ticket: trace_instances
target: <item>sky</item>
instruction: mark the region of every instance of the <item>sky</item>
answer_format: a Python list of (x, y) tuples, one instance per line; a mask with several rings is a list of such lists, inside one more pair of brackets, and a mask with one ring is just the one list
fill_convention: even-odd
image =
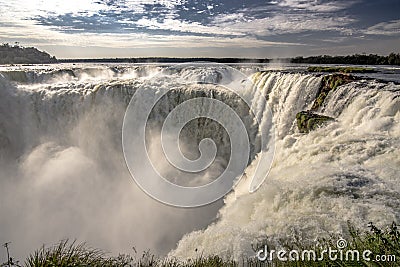
[(250, 0), (246, 1), (230, 0), (170, 0), (9, 0), (0, 0), (0, 43), (19, 43), (24, 46), (34, 46), (60, 58), (146, 57), (227, 57), (250, 58), (272, 58), (328, 54), (333, 55), (342, 55), (360, 53), (374, 53), (384, 55), (394, 52), (400, 52), (400, 0), (308, 0)]

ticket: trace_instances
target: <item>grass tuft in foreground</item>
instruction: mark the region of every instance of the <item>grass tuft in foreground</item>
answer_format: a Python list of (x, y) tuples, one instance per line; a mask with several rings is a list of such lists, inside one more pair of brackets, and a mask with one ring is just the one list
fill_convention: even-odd
[[(33, 267), (68, 266), (131, 266), (144, 267), (148, 266), (173, 267), (217, 267), (221, 266), (225, 267), (242, 266), (272, 266), (276, 267), (285, 266), (391, 266), (400, 266), (400, 232), (395, 222), (385, 229), (381, 229), (369, 222), (368, 229), (358, 230), (349, 224), (348, 229), (351, 237), (347, 239), (346, 250), (357, 250), (361, 252), (367, 250), (371, 251), (369, 257), (372, 261), (365, 261), (361, 256), (359, 260), (347, 259), (331, 261), (328, 257), (318, 260), (280, 261), (276, 258), (271, 261), (262, 262), (254, 257), (250, 258), (245, 258), (240, 261), (228, 260), (216, 255), (212, 256), (200, 256), (194, 259), (184, 260), (173, 258), (160, 258), (147, 251), (138, 257), (127, 255), (120, 255), (116, 257), (109, 257), (103, 252), (97, 249), (90, 248), (85, 243), (79, 244), (66, 240), (62, 241), (57, 245), (49, 247), (43, 247), (31, 254), (25, 261), (25, 266)], [(305, 250), (315, 250), (318, 256), (327, 247), (339, 250), (337, 241), (341, 237), (332, 235), (329, 239), (319, 240), (318, 245), (302, 245), (300, 241), (293, 244), (286, 244), (281, 247), (287, 251), (292, 250), (304, 251)], [(375, 261), (376, 257), (380, 255), (386, 255), (386, 261)], [(267, 244), (262, 242), (256, 247), (261, 247)]]
[(76, 242), (70, 242), (67, 240), (63, 240), (57, 245), (49, 247), (43, 247), (31, 254), (26, 260), (25, 265), (29, 267), (43, 267), (58, 266), (62, 267), (73, 266), (125, 266), (130, 263), (131, 257), (121, 256), (114, 258), (107, 257), (103, 251), (89, 247), (84, 243), (77, 244)]

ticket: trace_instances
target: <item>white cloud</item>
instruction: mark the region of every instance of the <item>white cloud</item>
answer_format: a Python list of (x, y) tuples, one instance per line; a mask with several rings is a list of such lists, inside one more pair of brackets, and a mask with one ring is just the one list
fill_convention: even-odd
[(243, 12), (237, 12), (239, 13), (222, 14), (215, 17), (213, 21), (213, 24), (228, 23), (243, 21), (245, 20), (245, 17)]
[[(107, 48), (184, 48), (219, 47), (233, 47), (237, 48), (246, 47), (298, 46), (303, 44), (287, 42), (273, 42), (265, 40), (272, 36), (287, 34), (313, 34), (324, 31), (334, 31), (342, 35), (361, 34), (394, 36), (400, 34), (400, 20), (379, 23), (366, 29), (352, 29), (351, 24), (357, 20), (339, 11), (344, 10), (359, 0), (342, 1), (312, 0), (279, 0), (269, 1), (269, 5), (245, 8), (232, 12), (215, 16), (209, 24), (205, 25), (198, 22), (179, 19), (177, 6), (183, 4), (186, 0), (117, 0), (111, 1), (75, 0), (40, 0), (32, 1), (16, 0), (12, 1), (0, 0), (0, 38), (9, 42), (19, 41), (24, 45), (65, 45), (79, 47), (90, 47), (95, 46)], [(95, 14), (99, 15), (103, 12), (111, 16), (102, 21), (110, 33), (89, 33), (74, 30), (74, 15), (82, 16)], [(39, 16), (55, 18), (67, 14), (74, 14), (61, 23), (70, 27), (54, 27), (39, 25), (32, 18)], [(163, 6), (163, 16), (156, 19), (145, 15), (144, 4), (159, 4)], [(168, 36), (159, 34), (144, 33), (146, 29), (172, 31)], [(111, 15), (130, 10), (135, 16), (121, 16), (117, 18)], [(345, 37), (331, 39), (324, 34), (323, 41), (340, 42), (347, 39)], [(130, 33), (111, 33), (115, 29), (119, 30), (123, 27)], [(102, 29), (98, 25), (93, 20), (92, 32)], [(214, 9), (210, 4), (207, 9)], [(69, 33), (64, 30), (71, 29)]]
[(352, 1), (335, 1), (325, 2), (325, 3), (319, 0), (283, 0), (279, 2), (272, 2), (275, 3), (281, 7), (286, 7), (296, 9), (312, 11), (317, 12), (334, 12), (345, 9), (354, 4), (356, 2)]
[[(93, 46), (109, 48), (155, 48), (160, 47), (177, 48), (222, 47), (244, 47), (295, 46), (300, 44), (287, 42), (274, 42), (263, 40), (259, 40), (255, 37), (251, 37), (248, 33), (254, 30), (244, 27), (236, 29), (232, 23), (230, 28), (225, 27), (224, 23), (235, 21), (245, 22), (243, 14), (231, 14), (217, 19), (218, 23), (206, 26), (199, 23), (178, 20), (172, 15), (160, 22), (155, 19), (142, 18), (138, 21), (125, 21), (149, 29), (160, 29), (178, 32), (169, 35), (149, 34), (134, 32), (134, 27), (129, 34), (119, 33), (87, 33), (83, 31), (65, 32), (65, 27), (54, 27), (39, 25), (33, 21), (25, 18), (41, 14), (42, 10), (48, 1), (41, 1), (38, 5), (30, 4), (22, 5), (22, 0), (17, 0), (11, 4), (3, 5), (1, 9), (2, 13), (7, 15), (0, 18), (0, 23), (9, 25), (0, 27), (0, 38), (9, 42), (19, 41), (23, 44), (38, 46), (47, 45), (65, 45), (79, 47), (89, 47)], [(77, 0), (82, 4), (77, 4), (72, 0), (66, 2), (56, 0), (47, 7), (54, 14), (65, 12), (77, 13), (82, 12), (91, 12), (96, 13), (109, 7), (102, 4), (96, 4), (88, 0)], [(124, 1), (124, 5), (134, 5), (143, 4), (145, 1)], [(199, 34), (210, 34), (215, 36), (196, 36)], [(23, 6), (18, 10), (17, 5)], [(176, 1), (170, 4), (179, 3)], [(184, 35), (178, 33), (186, 33)]]
[[(280, 34), (288, 34), (299, 33), (309, 31), (343, 31), (345, 26), (354, 21), (354, 20), (348, 17), (341, 17), (323, 16), (315, 14), (278, 14), (270, 17), (245, 21), (241, 21), (219, 18), (213, 22), (228, 31), (234, 30), (243, 34), (262, 36), (268, 36)], [(227, 22), (220, 22), (225, 21)]]
[(70, 0), (66, 1), (60, 0), (44, 0), (32, 1), (20, 0), (8, 1), (0, 0), (0, 11), (2, 15), (0, 21), (9, 20), (21, 20), (34, 17), (34, 16), (51, 14), (56, 15), (71, 13), (86, 12), (91, 13), (96, 12), (107, 9), (107, 5), (98, 3), (94, 1), (88, 0)]
[(97, 14), (101, 11), (117, 12), (125, 11), (129, 11), (133, 13), (144, 13), (144, 5), (149, 4), (159, 4), (163, 6), (172, 13), (177, 5), (183, 4), (186, 0), (119, 0), (109, 1), (77, 0), (38, 0), (34, 1), (24, 0), (16, 0), (10, 1), (4, 0), (0, 0), (0, 15), (1, 13), (0, 21), (10, 21), (30, 19), (36, 16), (48, 16), (49, 14), (53, 16), (71, 14), (85, 13), (88, 15)]
[(92, 46), (110, 48), (187, 48), (214, 47), (234, 47), (238, 48), (243, 47), (249, 48), (254, 47), (279, 46), (295, 46), (301, 44), (284, 42), (273, 42), (261, 40), (252, 37), (242, 36), (231, 38), (224, 37), (183, 35), (174, 34), (166, 35), (158, 35), (141, 33), (119, 34), (105, 33), (101, 34), (80, 32), (66, 33), (58, 31), (54, 28), (45, 27), (31, 23), (32, 24), (24, 24), (23, 27), (15, 25), (6, 29), (0, 27), (0, 39), (28, 40), (30, 45), (39, 46), (47, 44), (63, 46), (64, 45), (80, 47), (90, 47)]
[(242, 33), (232, 30), (227, 30), (217, 26), (206, 26), (196, 22), (191, 22), (183, 21), (175, 19), (170, 19), (168, 18), (163, 20), (163, 22), (158, 22), (157, 19), (151, 19), (143, 18), (134, 23), (138, 26), (144, 27), (148, 29), (157, 29), (174, 31), (188, 33), (210, 34), (227, 35), (243, 35)]
[(125, 1), (120, 1), (124, 4), (131, 7), (139, 6), (147, 4), (151, 5), (158, 4), (170, 8), (174, 8), (178, 5), (181, 5), (185, 3), (187, 1), (185, 0), (123, 0)]
[(371, 35), (400, 35), (400, 20), (391, 20), (393, 21), (386, 22), (382, 22), (370, 27), (363, 31), (363, 33)]

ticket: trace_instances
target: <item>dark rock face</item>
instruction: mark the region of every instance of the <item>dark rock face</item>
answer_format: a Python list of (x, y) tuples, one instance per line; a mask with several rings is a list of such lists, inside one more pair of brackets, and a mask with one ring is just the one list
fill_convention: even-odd
[(353, 76), (347, 74), (335, 73), (324, 77), (313, 104), (310, 110), (300, 112), (296, 114), (297, 124), (298, 128), (301, 133), (307, 133), (320, 127), (331, 121), (334, 121), (334, 118), (327, 116), (321, 115), (316, 113), (322, 106), (329, 92), (334, 91), (337, 87), (351, 82), (357, 79)]
[(298, 129), (299, 129), (301, 133), (307, 133), (320, 127), (324, 125), (328, 122), (330, 121), (334, 121), (334, 118), (327, 116), (317, 114), (311, 111), (302, 111), (296, 114), (296, 116)]
[(311, 109), (311, 111), (316, 111), (322, 106), (325, 99), (330, 91), (334, 91), (337, 87), (351, 82), (357, 79), (353, 76), (346, 74), (336, 73), (338, 74), (334, 74), (323, 77), (323, 79), (315, 100)]

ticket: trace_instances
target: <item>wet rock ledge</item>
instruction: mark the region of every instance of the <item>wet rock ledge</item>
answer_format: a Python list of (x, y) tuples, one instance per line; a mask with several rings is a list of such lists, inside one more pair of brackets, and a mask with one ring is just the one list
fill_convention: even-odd
[(353, 76), (348, 74), (340, 73), (337, 73), (329, 75), (323, 77), (321, 84), (313, 104), (310, 110), (302, 111), (296, 114), (297, 126), (301, 133), (307, 133), (320, 127), (322, 127), (331, 121), (334, 121), (335, 119), (331, 117), (319, 114), (316, 112), (322, 107), (327, 96), (330, 92), (336, 90), (337, 87), (351, 82), (357, 79)]

